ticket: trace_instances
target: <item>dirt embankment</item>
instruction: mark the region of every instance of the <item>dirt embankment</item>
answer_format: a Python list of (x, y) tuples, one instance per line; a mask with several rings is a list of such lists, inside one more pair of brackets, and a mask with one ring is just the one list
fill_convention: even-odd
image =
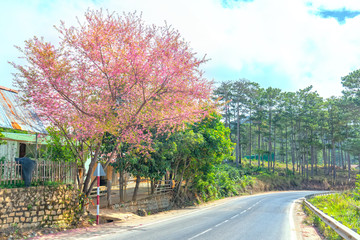
[(316, 178), (307, 180), (306, 178), (301, 178), (297, 177), (291, 178), (282, 177), (274, 178), (276, 177), (260, 176), (255, 182), (249, 189), (255, 192), (277, 191), (292, 190), (331, 190), (342, 191), (352, 189), (355, 187), (355, 180), (348, 181), (347, 179), (337, 179), (336, 181), (328, 180), (328, 178)]

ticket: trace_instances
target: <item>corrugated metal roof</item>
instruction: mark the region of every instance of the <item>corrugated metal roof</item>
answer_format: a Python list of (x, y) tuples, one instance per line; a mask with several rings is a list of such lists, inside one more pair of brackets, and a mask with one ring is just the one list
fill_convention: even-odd
[(0, 86), (0, 127), (14, 129), (23, 130), (31, 132), (48, 134), (43, 124), (39, 118), (33, 110), (24, 107), (19, 104), (17, 91), (7, 88)]
[[(36, 143), (36, 135), (34, 134), (13, 133), (7, 132), (3, 132), (1, 133), (5, 136), (1, 139), (5, 140), (9, 140), (21, 142)], [(38, 144), (46, 145), (49, 140), (51, 139), (50, 136), (38, 136)]]

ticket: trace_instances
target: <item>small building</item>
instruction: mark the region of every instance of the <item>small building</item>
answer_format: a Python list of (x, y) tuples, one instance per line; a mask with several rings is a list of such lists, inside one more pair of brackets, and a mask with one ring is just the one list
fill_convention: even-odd
[(33, 134), (14, 133), (8, 132), (2, 132), (3, 137), (0, 138), (7, 143), (0, 145), (0, 160), (2, 159), (8, 161), (10, 161), (16, 158), (27, 157), (34, 159), (41, 158), (41, 152), (44, 152), (46, 150), (46, 146), (50, 137), (45, 135)]
[(0, 139), (6, 141), (6, 144), (0, 145), (0, 159), (7, 161), (14, 161), (15, 157), (22, 157), (27, 156), (32, 158), (36, 158), (38, 157), (39, 147), (46, 145), (46, 138), (47, 132), (44, 125), (36, 114), (34, 110), (29, 107), (24, 107), (21, 103), (19, 97), (18, 92), (15, 90), (0, 86), (0, 128), (7, 129), (21, 130), (20, 133), (2, 131), (4, 136)]
[(37, 161), (36, 167), (33, 173), (33, 181), (45, 182), (48, 181), (57, 181), (69, 183), (75, 183), (77, 166), (73, 163), (49, 161), (43, 157), (49, 154), (42, 154), (47, 147), (47, 143), (50, 138), (46, 130), (44, 125), (37, 115), (32, 107), (22, 105), (17, 91), (15, 90), (0, 86), (0, 128), (2, 145), (0, 143), (0, 183), (10, 184), (14, 184), (21, 181), (21, 177), (18, 164), (15, 163), (15, 158), (22, 157), (28, 157)]

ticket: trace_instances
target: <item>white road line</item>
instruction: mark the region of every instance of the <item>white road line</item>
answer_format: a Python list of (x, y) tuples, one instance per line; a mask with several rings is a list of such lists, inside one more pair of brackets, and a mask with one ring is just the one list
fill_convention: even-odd
[(252, 206), (255, 206), (261, 202), (263, 200), (261, 200), (257, 202)]
[(229, 221), (227, 220), (226, 220), (214, 226), (217, 227), (218, 227), (227, 222)]
[(294, 222), (295, 220), (293, 216), (293, 214), (295, 203), (296, 200), (292, 202), (290, 209), (289, 217), (290, 227), (290, 236), (291, 240), (297, 240), (296, 228), (295, 227), (295, 222)]
[(242, 214), (246, 212), (248, 210), (245, 210), (240, 213), (241, 214)]
[(191, 240), (200, 236), (212, 230), (212, 228), (208, 229), (188, 239), (189, 240)]
[(237, 214), (233, 216), (229, 219), (233, 219), (239, 216), (239, 214)]

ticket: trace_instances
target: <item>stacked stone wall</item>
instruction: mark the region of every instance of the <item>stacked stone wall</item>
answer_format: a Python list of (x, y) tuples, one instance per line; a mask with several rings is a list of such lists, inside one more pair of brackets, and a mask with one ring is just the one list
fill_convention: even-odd
[(48, 226), (55, 225), (59, 226), (71, 224), (77, 216), (78, 203), (77, 192), (71, 185), (62, 185), (60, 186), (44, 186), (24, 188), (4, 189), (0, 189), (0, 229), (6, 229), (10, 227), (15, 227), (22, 228), (27, 227)]
[(113, 204), (112, 208), (120, 211), (121, 212), (127, 212), (138, 213), (139, 210), (143, 210), (147, 212), (156, 212), (168, 209), (170, 208), (171, 204), (172, 195), (170, 194), (162, 194), (158, 195), (154, 195), (150, 197), (136, 201), (137, 202), (130, 202), (122, 204)]

